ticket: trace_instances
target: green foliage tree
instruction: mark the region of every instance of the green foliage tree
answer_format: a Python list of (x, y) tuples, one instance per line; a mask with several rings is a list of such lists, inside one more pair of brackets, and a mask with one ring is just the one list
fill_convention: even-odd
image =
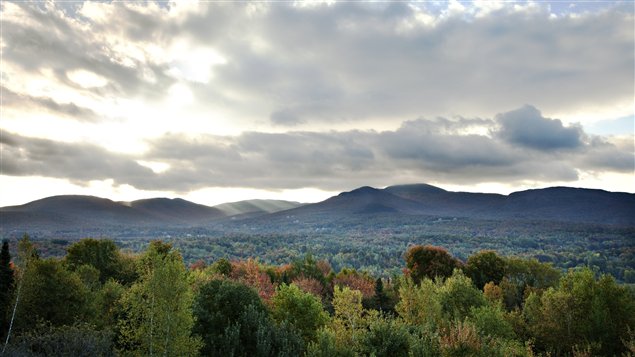
[(232, 266), (228, 259), (222, 258), (212, 264), (211, 268), (210, 266), (212, 272), (217, 273), (226, 277), (230, 275), (232, 271)]
[(596, 280), (593, 273), (589, 268), (576, 271), (571, 271), (561, 279), (557, 287), (546, 290), (539, 299), (537, 293), (527, 299), (523, 313), (527, 319), (530, 330), (536, 338), (537, 346), (551, 352), (558, 354), (570, 353), (574, 348), (590, 348), (593, 355), (617, 355), (627, 352), (623, 342), (629, 339), (628, 332), (635, 324), (635, 301), (631, 293), (621, 286), (617, 285), (613, 278), (605, 275)]
[(141, 281), (133, 285), (123, 296), (121, 300), (124, 318), (120, 321), (119, 330), (122, 345), (128, 347), (130, 352), (134, 354), (151, 355), (156, 354), (180, 356), (196, 356), (200, 347), (200, 341), (191, 334), (194, 321), (191, 308), (193, 296), (187, 283), (187, 273), (180, 255), (161, 242), (149, 245), (147, 253), (142, 257), (143, 269)]
[(406, 325), (395, 319), (389, 318), (381, 317), (371, 322), (368, 331), (362, 335), (360, 343), (361, 349), (363, 355), (382, 357), (382, 356), (389, 357), (393, 356), (397, 357), (401, 356), (405, 357), (409, 355), (410, 345), (410, 336)]
[(390, 305), (390, 299), (384, 290), (384, 286), (382, 278), (377, 278), (375, 282), (375, 293), (373, 298), (374, 306), (378, 310), (390, 313), (394, 313), (394, 305)]
[(499, 284), (502, 279), (505, 275), (507, 265), (504, 259), (500, 257), (493, 251), (482, 251), (470, 256), (467, 260), (465, 269), (466, 275), (470, 277), (475, 285), (480, 289), (483, 289), (484, 285), (492, 281), (495, 284)]
[(311, 293), (303, 292), (295, 284), (287, 285), (283, 285), (279, 286), (271, 301), (272, 311), (272, 315), (275, 320), (279, 322), (287, 322), (300, 331), (303, 338), (308, 342), (314, 340), (318, 329), (325, 325), (328, 320), (328, 316), (322, 307), (320, 300)]
[(396, 306), (396, 310), (400, 317), (407, 323), (414, 326), (424, 326), (430, 330), (435, 330), (442, 320), (442, 306), (439, 297), (439, 290), (440, 286), (428, 278), (424, 278), (419, 285), (415, 285), (410, 276), (405, 276), (399, 289), (400, 300)]
[(91, 265), (99, 271), (99, 279), (102, 284), (109, 279), (113, 278), (120, 281), (120, 270), (121, 268), (118, 248), (112, 240), (102, 239), (83, 239), (71, 245), (67, 250), (67, 253), (64, 259), (65, 263), (69, 266), (71, 270), (75, 270), (84, 265)]
[(425, 277), (432, 279), (438, 277), (445, 278), (450, 276), (455, 268), (460, 267), (461, 263), (450, 255), (445, 249), (438, 247), (417, 245), (409, 248), (405, 255), (407, 268), (412, 279), (417, 283)]
[(84, 321), (90, 313), (87, 302), (88, 296), (88, 290), (77, 274), (68, 270), (59, 261), (52, 259), (41, 260), (32, 258), (28, 263), (22, 276), (20, 300), (17, 306), (14, 324), (16, 329), (23, 331), (33, 329), (41, 321), (48, 322), (53, 326), (70, 325), (79, 321)]
[(506, 318), (506, 313), (500, 304), (487, 304), (481, 306), (472, 308), (470, 312), (469, 320), (472, 321), (478, 332), (484, 337), (490, 337), (506, 339), (514, 339), (516, 336), (512, 325)]
[(302, 354), (304, 344), (299, 332), (285, 320), (277, 326), (270, 317), (266, 308), (257, 294), (253, 289), (237, 282), (226, 280), (211, 280), (200, 288), (194, 304), (194, 311), (197, 318), (194, 331), (202, 337), (204, 345), (201, 351), (202, 355), (209, 356), (271, 356), (284, 355), (293, 356)]
[(334, 291), (334, 295), (332, 303), (334, 310), (334, 314), (330, 324), (335, 333), (338, 346), (349, 346), (355, 350), (359, 350), (360, 339), (368, 327), (368, 319), (364, 319), (364, 313), (362, 303), (362, 293), (357, 290), (352, 290), (347, 287), (335, 287)]
[(306, 357), (352, 357), (356, 356), (354, 351), (349, 345), (338, 345), (335, 334), (336, 333), (329, 329), (322, 329), (318, 331), (316, 341), (309, 344), (307, 348)]
[(513, 257), (506, 259), (506, 274), (499, 285), (502, 289), (504, 305), (510, 310), (521, 307), (524, 299), (528, 296), (531, 291), (543, 291), (548, 288), (557, 285), (560, 277), (561, 273), (550, 264), (546, 263), (542, 263), (535, 259), (525, 259)]
[(451, 277), (447, 279), (443, 285), (439, 290), (439, 298), (445, 318), (452, 319), (462, 320), (469, 315), (470, 310), (474, 307), (480, 307), (486, 303), (483, 293), (473, 285), (471, 279), (463, 274), (461, 270), (456, 269)]
[(203, 345), (201, 353), (207, 356), (228, 354), (233, 344), (226, 343), (233, 339), (242, 344), (255, 346), (255, 341), (240, 341), (240, 328), (239, 323), (248, 306), (256, 312), (267, 312), (265, 307), (255, 290), (240, 283), (227, 280), (212, 280), (201, 286), (195, 299), (193, 309), (196, 320), (194, 327), (194, 332), (202, 337)]
[(95, 313), (93, 316), (92, 322), (98, 329), (105, 329), (116, 330), (117, 324), (119, 319), (122, 314), (122, 307), (119, 303), (119, 300), (123, 297), (126, 291), (125, 287), (117, 281), (112, 279), (105, 282), (94, 295), (94, 307)]

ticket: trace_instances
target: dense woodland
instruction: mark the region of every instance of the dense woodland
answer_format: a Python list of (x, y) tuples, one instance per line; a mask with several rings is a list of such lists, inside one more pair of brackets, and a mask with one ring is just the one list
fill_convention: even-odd
[[(483, 249), (494, 250), (502, 255), (536, 259), (551, 264), (560, 270), (586, 266), (596, 272), (610, 274), (620, 283), (635, 283), (635, 247), (633, 243), (635, 228), (539, 221), (534, 222), (481, 220), (458, 218), (429, 218), (383, 215), (379, 216), (363, 215), (363, 217), (348, 217), (337, 220), (318, 220), (312, 224), (281, 226), (269, 226), (262, 222), (252, 225), (235, 224), (231, 229), (217, 230), (189, 228), (168, 230), (144, 231), (93, 232), (91, 236), (110, 236), (122, 250), (138, 253), (145, 250), (151, 240), (159, 238), (179, 249), (187, 266), (199, 260), (212, 262), (224, 257), (230, 260), (243, 260), (256, 256), (261, 263), (281, 265), (309, 254), (329, 261), (335, 271), (350, 268), (367, 272), (376, 277), (389, 277), (401, 273), (404, 252), (412, 245), (427, 244), (444, 247), (454, 256), (464, 261), (471, 255)], [(54, 238), (32, 235), (42, 257), (63, 257), (70, 245), (79, 240), (59, 232)], [(14, 255), (17, 242), (23, 233), (9, 237)]]
[(389, 277), (377, 276), (350, 268), (334, 269), (328, 261), (308, 255), (285, 264), (265, 264), (256, 257), (238, 260), (221, 258), (214, 261), (199, 261), (187, 267), (180, 252), (169, 243), (153, 240), (140, 254), (123, 251), (111, 240), (84, 239), (71, 244), (62, 258), (41, 258), (36, 244), (25, 235), (13, 250), (5, 240), (0, 257), (0, 330), (3, 356), (61, 355), (94, 356), (126, 355), (209, 356), (631, 356), (635, 353), (635, 301), (633, 292), (610, 276), (587, 268), (571, 269), (565, 272), (539, 260), (500, 255), (493, 251), (479, 251), (462, 260), (435, 246), (412, 245), (403, 253), (402, 272)]

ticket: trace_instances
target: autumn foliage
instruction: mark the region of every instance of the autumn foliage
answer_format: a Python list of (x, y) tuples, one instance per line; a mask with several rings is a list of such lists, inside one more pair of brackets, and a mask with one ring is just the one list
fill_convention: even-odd
[(425, 277), (432, 279), (439, 277), (444, 278), (451, 276), (454, 269), (461, 266), (461, 262), (453, 257), (443, 248), (427, 245), (425, 246), (417, 245), (409, 248), (405, 255), (407, 271), (415, 282), (418, 282)]

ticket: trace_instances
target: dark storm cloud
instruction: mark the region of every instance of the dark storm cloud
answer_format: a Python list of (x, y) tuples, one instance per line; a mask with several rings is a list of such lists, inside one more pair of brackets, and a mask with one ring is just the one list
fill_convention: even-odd
[(24, 94), (18, 94), (4, 87), (0, 87), (2, 94), (2, 105), (6, 108), (16, 108), (40, 110), (44, 109), (46, 111), (62, 115), (79, 121), (88, 122), (96, 122), (100, 120), (99, 115), (92, 110), (87, 108), (78, 106), (74, 103), (60, 103), (48, 97), (36, 97)]
[[(43, 139), (29, 138), (6, 132), (0, 136), (3, 151), (2, 174), (15, 176), (34, 175), (63, 178), (78, 182), (94, 180), (113, 179), (116, 184), (129, 184), (140, 189), (184, 192), (207, 187), (248, 187), (266, 189), (286, 189), (308, 187), (335, 190), (365, 185), (381, 186), (390, 183), (432, 180), (455, 184), (490, 182), (541, 181), (575, 181), (579, 170), (601, 172), (632, 172), (635, 158), (631, 146), (611, 143), (600, 137), (590, 137), (581, 133), (576, 146), (541, 145), (536, 148), (519, 145), (502, 137), (496, 130), (506, 125), (506, 121), (520, 112), (531, 111), (524, 107), (518, 110), (498, 115), (495, 120), (460, 118), (454, 120), (443, 118), (406, 121), (398, 130), (381, 132), (371, 131), (292, 132), (278, 133), (246, 132), (237, 136), (228, 136), (167, 134), (147, 141), (148, 151), (136, 156), (114, 153), (87, 143), (64, 143)], [(549, 120), (535, 117), (527, 120), (537, 136), (552, 135), (553, 125), (535, 125), (534, 120)], [(138, 164), (137, 160), (169, 164), (168, 169), (158, 174)], [(470, 133), (476, 128), (491, 135)]]
[(495, 133), (504, 140), (512, 144), (517, 144), (526, 147), (541, 150), (566, 149), (571, 149), (576, 148), (582, 145), (582, 128), (574, 126), (565, 127), (561, 121), (557, 119), (546, 118), (533, 106), (527, 105), (521, 108), (496, 116), (501, 128)]

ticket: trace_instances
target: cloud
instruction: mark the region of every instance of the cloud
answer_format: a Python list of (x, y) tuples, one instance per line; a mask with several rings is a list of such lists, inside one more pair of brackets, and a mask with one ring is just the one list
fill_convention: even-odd
[[(121, 3), (87, 3), (62, 11), (63, 4), (4, 3), (3, 60), (33, 74), (50, 67), (60, 84), (78, 89), (67, 75), (81, 69), (108, 80), (104, 87), (87, 89), (102, 97), (134, 98), (149, 103), (159, 103), (169, 95), (169, 90), (176, 82), (195, 82), (193, 107), (200, 112), (221, 109), (242, 131), (257, 122), (306, 128), (379, 119), (397, 126), (405, 118), (447, 116), (463, 113), (483, 117), (530, 102), (548, 113), (572, 113), (588, 107), (607, 112), (619, 107), (632, 107), (634, 67), (634, 19), (631, 8), (617, 4), (592, 12), (551, 15), (548, 4), (521, 7), (507, 2), (495, 10), (465, 3), (462, 8), (430, 3), (375, 3), (339, 2), (306, 6), (291, 2), (257, 3), (200, 2), (195, 4)], [(200, 69), (200, 76), (183, 72), (183, 53), (214, 53), (186, 67)]]
[(292, 126), (303, 123), (303, 120), (295, 113), (289, 109), (284, 109), (282, 110), (274, 111), (270, 116), (271, 122), (275, 125), (279, 125)]
[(4, 87), (0, 87), (2, 94), (2, 105), (6, 107), (19, 108), (23, 110), (28, 109), (32, 109), (38, 111), (42, 109), (50, 113), (57, 114), (83, 122), (96, 122), (100, 120), (99, 115), (89, 108), (81, 107), (72, 102), (68, 103), (60, 103), (48, 97), (37, 97), (24, 94), (18, 94)]
[(131, 157), (121, 154), (112, 153), (100, 147), (86, 143), (66, 143), (45, 139), (25, 137), (1, 130), (0, 135), (0, 144), (2, 152), (1, 174), (12, 176), (40, 176), (58, 178), (65, 178), (73, 182), (85, 184), (92, 180), (114, 179), (116, 184), (129, 183), (138, 187), (146, 187), (155, 177), (153, 171), (140, 165)]
[[(147, 141), (148, 151), (138, 155), (115, 153), (87, 143), (67, 143), (28, 137), (6, 132), (0, 136), (3, 150), (2, 174), (15, 176), (34, 175), (63, 178), (76, 182), (111, 179), (118, 185), (128, 184), (139, 189), (187, 192), (207, 187), (245, 187), (274, 190), (310, 187), (336, 191), (364, 185), (380, 186), (402, 182), (429, 181), (459, 184), (532, 182), (576, 181), (581, 172), (633, 172), (634, 155), (627, 141), (611, 142), (605, 138), (585, 135), (588, 139), (562, 151), (560, 146), (541, 145), (536, 148), (518, 144), (494, 133), (500, 121), (526, 111), (528, 106), (498, 115), (496, 119), (466, 118), (451, 119), (443, 118), (429, 119), (421, 118), (405, 122), (396, 130), (379, 132), (354, 130), (322, 132), (294, 131), (282, 133), (247, 132), (234, 136), (167, 134)], [(156, 173), (139, 163), (152, 162), (166, 168)], [(552, 120), (530, 117), (530, 125), (536, 120)], [(552, 131), (549, 125), (537, 127)], [(474, 134), (476, 127), (484, 134)]]
[(505, 113), (497, 115), (496, 119), (500, 124), (500, 129), (495, 133), (502, 139), (512, 144), (517, 144), (522, 146), (539, 150), (568, 149), (576, 148), (582, 146), (582, 129), (576, 126), (564, 127), (560, 119), (552, 119), (543, 117), (541, 113), (533, 106), (527, 105), (522, 108)]

